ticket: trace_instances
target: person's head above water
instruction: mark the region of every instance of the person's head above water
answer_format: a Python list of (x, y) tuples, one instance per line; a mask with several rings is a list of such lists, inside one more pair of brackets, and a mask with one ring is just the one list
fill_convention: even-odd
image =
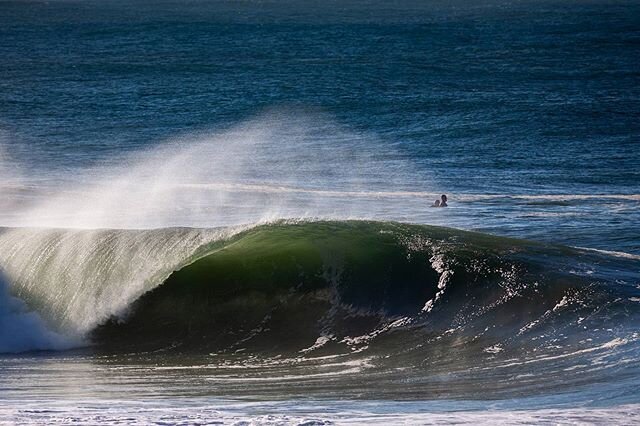
[(433, 207), (440, 207), (440, 200), (436, 199), (434, 202)]
[(440, 207), (447, 206), (447, 201), (448, 199), (446, 195), (444, 194), (441, 195), (441, 200)]

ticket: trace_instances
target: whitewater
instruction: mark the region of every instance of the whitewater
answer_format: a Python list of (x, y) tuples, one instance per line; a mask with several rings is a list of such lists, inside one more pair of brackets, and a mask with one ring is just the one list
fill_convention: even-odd
[[(320, 425), (339, 424), (629, 424), (638, 422), (640, 370), (640, 190), (639, 157), (638, 5), (629, 2), (423, 2), (331, 1), (320, 4), (290, 0), (267, 2), (88, 1), (0, 2), (0, 298), (0, 424), (212, 424)], [(443, 193), (449, 197), (448, 208), (430, 208)]]
[[(281, 115), (267, 115), (219, 133), (185, 136), (81, 172), (74, 185), (34, 191), (15, 163), (2, 169), (14, 188), (26, 188), (4, 213), (5, 227), (0, 229), (0, 263), (2, 267), (2, 300), (0, 310), (4, 414), (11, 422), (88, 421), (115, 422), (134, 413), (135, 422), (191, 423), (216, 419), (275, 424), (423, 422), (528, 422), (534, 419), (602, 421), (633, 411), (640, 338), (634, 325), (640, 314), (637, 261), (633, 254), (563, 246), (415, 223), (414, 213), (431, 215), (430, 223), (442, 220), (443, 209), (428, 210), (427, 191), (411, 191), (409, 187), (428, 188), (427, 182), (408, 185), (416, 167), (395, 150), (333, 126), (331, 137), (320, 138), (308, 129), (331, 126), (314, 116), (292, 124)], [(77, 385), (60, 401), (47, 391), (33, 391), (52, 377)], [(516, 195), (498, 197), (501, 203), (556, 202), (559, 196)], [(144, 377), (145, 387), (134, 386), (141, 405), (116, 399)], [(356, 412), (334, 399), (336, 395), (369, 404)], [(453, 197), (454, 203), (477, 203), (491, 195)], [(297, 398), (317, 397), (323, 406), (298, 407)], [(496, 413), (485, 413), (486, 403), (474, 402), (480, 390)], [(592, 198), (566, 195), (562, 202), (592, 202)], [(617, 203), (636, 202), (634, 195), (609, 197)], [(251, 388), (251, 400), (276, 397), (279, 402), (244, 402)], [(170, 399), (189, 397), (188, 407), (175, 406)], [(114, 397), (90, 399), (101, 387)], [(440, 405), (416, 405), (419, 400), (443, 401)], [(592, 387), (608, 389), (594, 398)], [(402, 410), (403, 415), (390, 417), (386, 412)]]

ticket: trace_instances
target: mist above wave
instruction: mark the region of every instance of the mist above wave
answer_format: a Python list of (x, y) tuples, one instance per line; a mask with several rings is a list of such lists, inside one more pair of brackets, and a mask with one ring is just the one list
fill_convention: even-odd
[[(97, 165), (69, 170), (36, 170), (14, 156), (5, 134), (0, 144), (0, 198), (2, 205), (0, 224), (12, 227), (0, 231), (0, 261), (7, 278), (4, 302), (2, 343), (10, 345), (3, 351), (41, 349), (40, 340), (19, 343), (13, 337), (16, 327), (24, 329), (23, 336), (43, 336), (44, 347), (52, 347), (57, 332), (81, 338), (98, 323), (125, 310), (131, 301), (161, 282), (171, 271), (190, 259), (200, 247), (223, 236), (210, 228), (238, 224), (252, 224), (284, 217), (338, 217), (386, 215), (389, 207), (375, 197), (364, 199), (352, 196), (356, 192), (406, 190), (406, 178), (416, 176), (410, 163), (394, 148), (368, 135), (344, 129), (324, 117), (286, 112), (271, 112), (222, 131), (194, 133), (177, 137), (135, 152), (120, 153)], [(158, 232), (113, 232), (105, 229), (146, 229), (167, 227), (199, 227), (211, 230), (177, 229)]]
[[(5, 209), (3, 222), (9, 226), (84, 228), (149, 228), (173, 226), (195, 226), (206, 227), (244, 223), (252, 223), (284, 217), (334, 217), (393, 216), (387, 203), (376, 200), (375, 192), (422, 189), (426, 186), (415, 182), (423, 179), (401, 152), (371, 136), (342, 128), (324, 117), (286, 113), (270, 113), (222, 131), (194, 133), (173, 139), (144, 150), (111, 158), (108, 163), (85, 169), (65, 171), (64, 184), (42, 190), (31, 184), (34, 197), (25, 207)], [(16, 197), (15, 186), (0, 186), (6, 198)], [(374, 194), (366, 199), (353, 197), (354, 192)], [(0, 173), (9, 175), (4, 163), (1, 156)], [(402, 212), (401, 205), (391, 209)], [(13, 181), (26, 182), (16, 177)]]

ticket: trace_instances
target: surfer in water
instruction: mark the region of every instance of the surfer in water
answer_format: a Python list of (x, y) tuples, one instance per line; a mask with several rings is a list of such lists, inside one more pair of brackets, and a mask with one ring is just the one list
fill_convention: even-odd
[(448, 199), (446, 195), (444, 193), (441, 197), (441, 199), (436, 199), (431, 207), (446, 207), (448, 206), (447, 201)]

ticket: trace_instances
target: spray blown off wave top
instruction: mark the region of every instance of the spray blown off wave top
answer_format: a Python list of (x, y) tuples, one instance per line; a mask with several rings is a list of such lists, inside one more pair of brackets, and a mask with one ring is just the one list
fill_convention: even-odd
[[(640, 244), (640, 73), (638, 69), (640, 5), (631, 1), (392, 1), (361, 0), (193, 1), (102, 0), (98, 1), (0, 1), (0, 424), (256, 424), (279, 425), (478, 423), (630, 423), (640, 420)], [(446, 194), (447, 208), (430, 208)]]
[[(56, 335), (81, 340), (103, 354), (135, 353), (144, 358), (158, 352), (171, 358), (185, 356), (216, 363), (222, 369), (262, 358), (261, 384), (272, 390), (283, 384), (278, 379), (284, 368), (298, 371), (300, 388), (322, 392), (366, 370), (361, 379), (374, 385), (368, 396), (397, 395), (407, 398), (442, 396), (459, 397), (473, 395), (480, 387), (498, 397), (513, 392), (533, 395), (604, 380), (612, 384), (635, 373), (640, 338), (634, 327), (640, 313), (640, 292), (633, 283), (638, 279), (635, 261), (574, 249), (427, 226), (358, 221), (280, 222), (239, 230), (163, 229), (144, 231), (90, 231), (4, 230), (0, 238), (4, 249), (0, 254), (16, 294), (37, 310)], [(101, 242), (83, 264), (59, 265), (60, 259), (80, 259), (77, 252), (58, 251), (66, 240), (84, 253), (83, 241)], [(302, 372), (329, 367), (330, 382), (308, 380)], [(23, 259), (48, 265), (48, 269), (25, 268), (13, 259)], [(456, 376), (441, 386), (435, 378), (443, 374)], [(224, 393), (233, 394), (235, 381), (225, 382)], [(29, 251), (34, 240), (47, 253)], [(560, 382), (549, 381), (548, 377), (559, 374), (565, 378)], [(510, 380), (516, 375), (529, 378), (523, 382)], [(350, 393), (349, 386), (340, 386), (343, 392)], [(117, 252), (126, 242), (127, 252)], [(157, 259), (143, 257), (154, 252)]]
[[(269, 115), (213, 135), (191, 135), (106, 163), (80, 169), (74, 179), (52, 170), (53, 179), (44, 190), (22, 175), (20, 162), (4, 162), (6, 205), (0, 230), (0, 266), (3, 274), (0, 298), (0, 351), (5, 354), (33, 351), (74, 351), (108, 364), (113, 360), (150, 368), (151, 382), (166, 380), (163, 374), (188, 368), (199, 380), (189, 385), (194, 393), (243, 396), (249, 384), (254, 392), (295, 398), (308, 395), (382, 399), (476, 398), (480, 392), (487, 398), (535, 398), (604, 383), (616, 402), (633, 402), (632, 382), (638, 377), (640, 296), (637, 253), (621, 250), (585, 249), (406, 222), (425, 222), (475, 228), (473, 222), (498, 205), (506, 215), (544, 215), (558, 220), (556, 210), (583, 209), (609, 202), (626, 211), (639, 201), (635, 194), (614, 194), (604, 198), (573, 194), (454, 194), (450, 210), (427, 207), (439, 193), (401, 150), (313, 116)], [(591, 246), (591, 239), (575, 235), (576, 245)], [(515, 233), (536, 235), (536, 226)], [(483, 219), (485, 228), (491, 229), (491, 219)]]

